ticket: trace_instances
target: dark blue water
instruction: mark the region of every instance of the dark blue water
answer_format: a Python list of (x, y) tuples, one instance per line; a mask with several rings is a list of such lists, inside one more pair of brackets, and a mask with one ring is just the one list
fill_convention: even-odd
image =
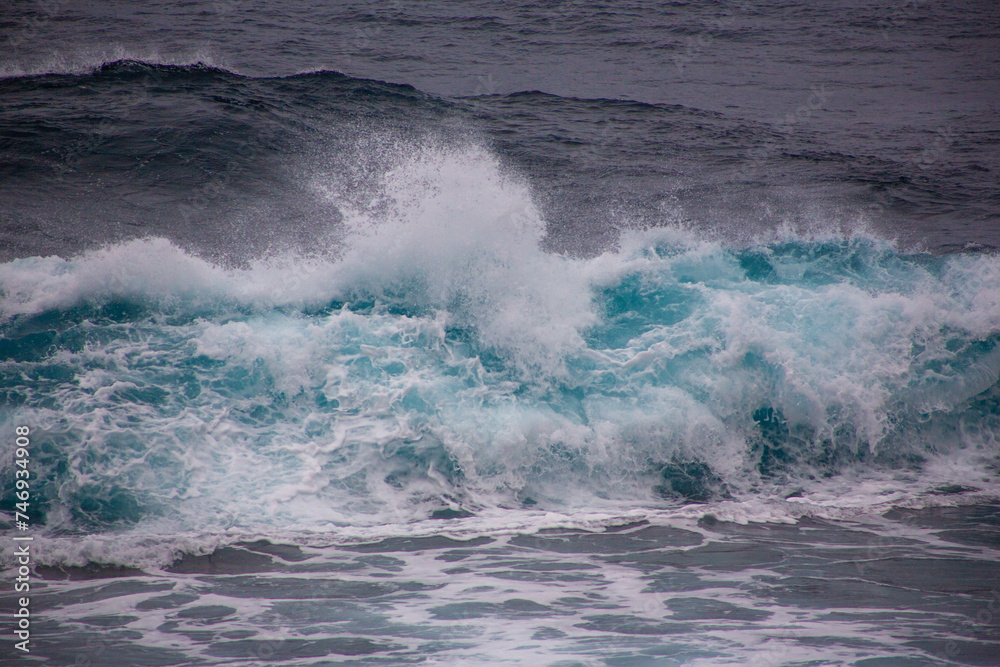
[[(56, 664), (752, 664), (996, 664), (999, 654), (1000, 221), (999, 16), (995, 3), (715, 3), (367, 3), (17, 3), (3, 9), (0, 30), (0, 424), (32, 428), (33, 654)], [(14, 446), (0, 463), (5, 528), (16, 532)]]

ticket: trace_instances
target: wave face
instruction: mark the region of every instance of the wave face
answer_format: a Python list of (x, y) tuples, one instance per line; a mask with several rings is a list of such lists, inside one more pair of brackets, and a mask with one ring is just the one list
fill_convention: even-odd
[(33, 457), (48, 528), (61, 533), (141, 524), (152, 529), (296, 528), (403, 521), (510, 507), (568, 508), (774, 496), (883, 470), (900, 487), (920, 488), (921, 472), (945, 465), (953, 482), (981, 488), (984, 465), (995, 465), (1000, 429), (1000, 259), (992, 255), (910, 255), (867, 235), (807, 237), (790, 232), (739, 246), (675, 228), (627, 232), (614, 250), (585, 259), (543, 250), (545, 226), (528, 186), (483, 147), (426, 142), (411, 149), (378, 177), (377, 191), (366, 204), (340, 194), (336, 182), (315, 183), (340, 209), (343, 231), (329, 251), (271, 256), (234, 269), (190, 253), (165, 239), (149, 238), (109, 246), (71, 258), (25, 257), (0, 265), (4, 421), (28, 424), (46, 435)]

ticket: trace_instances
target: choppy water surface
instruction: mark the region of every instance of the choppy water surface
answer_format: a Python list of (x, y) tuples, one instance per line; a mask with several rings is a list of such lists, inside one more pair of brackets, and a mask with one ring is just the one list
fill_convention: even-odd
[[(0, 65), (0, 425), (32, 427), (33, 655), (55, 664), (753, 664), (995, 664), (1000, 653), (1000, 476), (1000, 295), (995, 6), (909, 3), (896, 7), (556, 3), (535, 7), (469, 3), (461, 9), (400, 4), (216, 3), (15, 7), (0, 23), (8, 48)], [(15, 508), (13, 453), (0, 460), (0, 508)]]
[[(403, 664), (433, 662), (460, 664), (991, 664), (1000, 649), (995, 630), (998, 576), (996, 504), (973, 507), (889, 511), (884, 517), (834, 521), (800, 518), (796, 523), (728, 523), (709, 516), (668, 519), (646, 511), (637, 522), (599, 528), (596, 516), (588, 530), (549, 527), (532, 534), (507, 533), (484, 535), (474, 528), (454, 539), (441, 533), (462, 532), (467, 520), (448, 519), (442, 531), (421, 525), (426, 534), (337, 547), (313, 536), (296, 545), (257, 541), (236, 543), (204, 556), (186, 556), (162, 570), (130, 571), (126, 568), (44, 568), (45, 585), (35, 599), (46, 618), (39, 631), (41, 652), (61, 664), (260, 664), (293, 661), (297, 664)], [(582, 518), (519, 516), (526, 523), (580, 522)], [(772, 511), (787, 512), (789, 503), (773, 502)]]

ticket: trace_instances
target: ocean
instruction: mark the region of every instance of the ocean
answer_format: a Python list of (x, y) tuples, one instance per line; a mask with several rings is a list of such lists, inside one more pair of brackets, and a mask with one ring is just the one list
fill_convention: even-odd
[(880, 2), (509, 2), (60, 2), (6, 2), (0, 18), (0, 547), (3, 664), (104, 665), (1000, 665), (1000, 4), (975, 0)]

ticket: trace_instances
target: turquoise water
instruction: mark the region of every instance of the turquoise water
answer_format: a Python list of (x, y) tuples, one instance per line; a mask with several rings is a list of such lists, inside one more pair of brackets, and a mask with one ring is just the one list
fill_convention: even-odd
[[(56, 665), (842, 665), (993, 665), (999, 662), (1000, 209), (996, 3), (508, 2), (117, 2), (5, 3), (0, 36), (0, 434), (31, 427), (25, 469), (0, 445), (0, 575), (15, 580), (14, 536), (31, 538), (31, 656), (0, 640), (0, 654)], [(17, 474), (29, 470), (28, 529), (15, 524)], [(2, 613), (24, 607), (9, 588), (0, 593)]]
[(583, 260), (540, 250), (543, 225), (526, 188), (480, 151), (426, 151), (384, 179), (391, 213), (359, 210), (344, 235), (313, 256), (289, 255), (230, 269), (184, 252), (162, 238), (128, 242), (71, 258), (24, 258), (2, 265), (5, 421), (30, 424), (46, 436), (33, 458), (47, 531), (56, 534), (110, 530), (153, 531), (350, 529), (505, 508), (572, 510), (822, 494), (843, 475), (882, 475), (878, 494), (924, 495), (943, 483), (994, 493), (1000, 362), (1000, 262), (994, 255), (934, 255), (902, 251), (870, 236), (805, 238), (790, 232), (738, 247), (678, 229), (628, 232), (615, 250)]

